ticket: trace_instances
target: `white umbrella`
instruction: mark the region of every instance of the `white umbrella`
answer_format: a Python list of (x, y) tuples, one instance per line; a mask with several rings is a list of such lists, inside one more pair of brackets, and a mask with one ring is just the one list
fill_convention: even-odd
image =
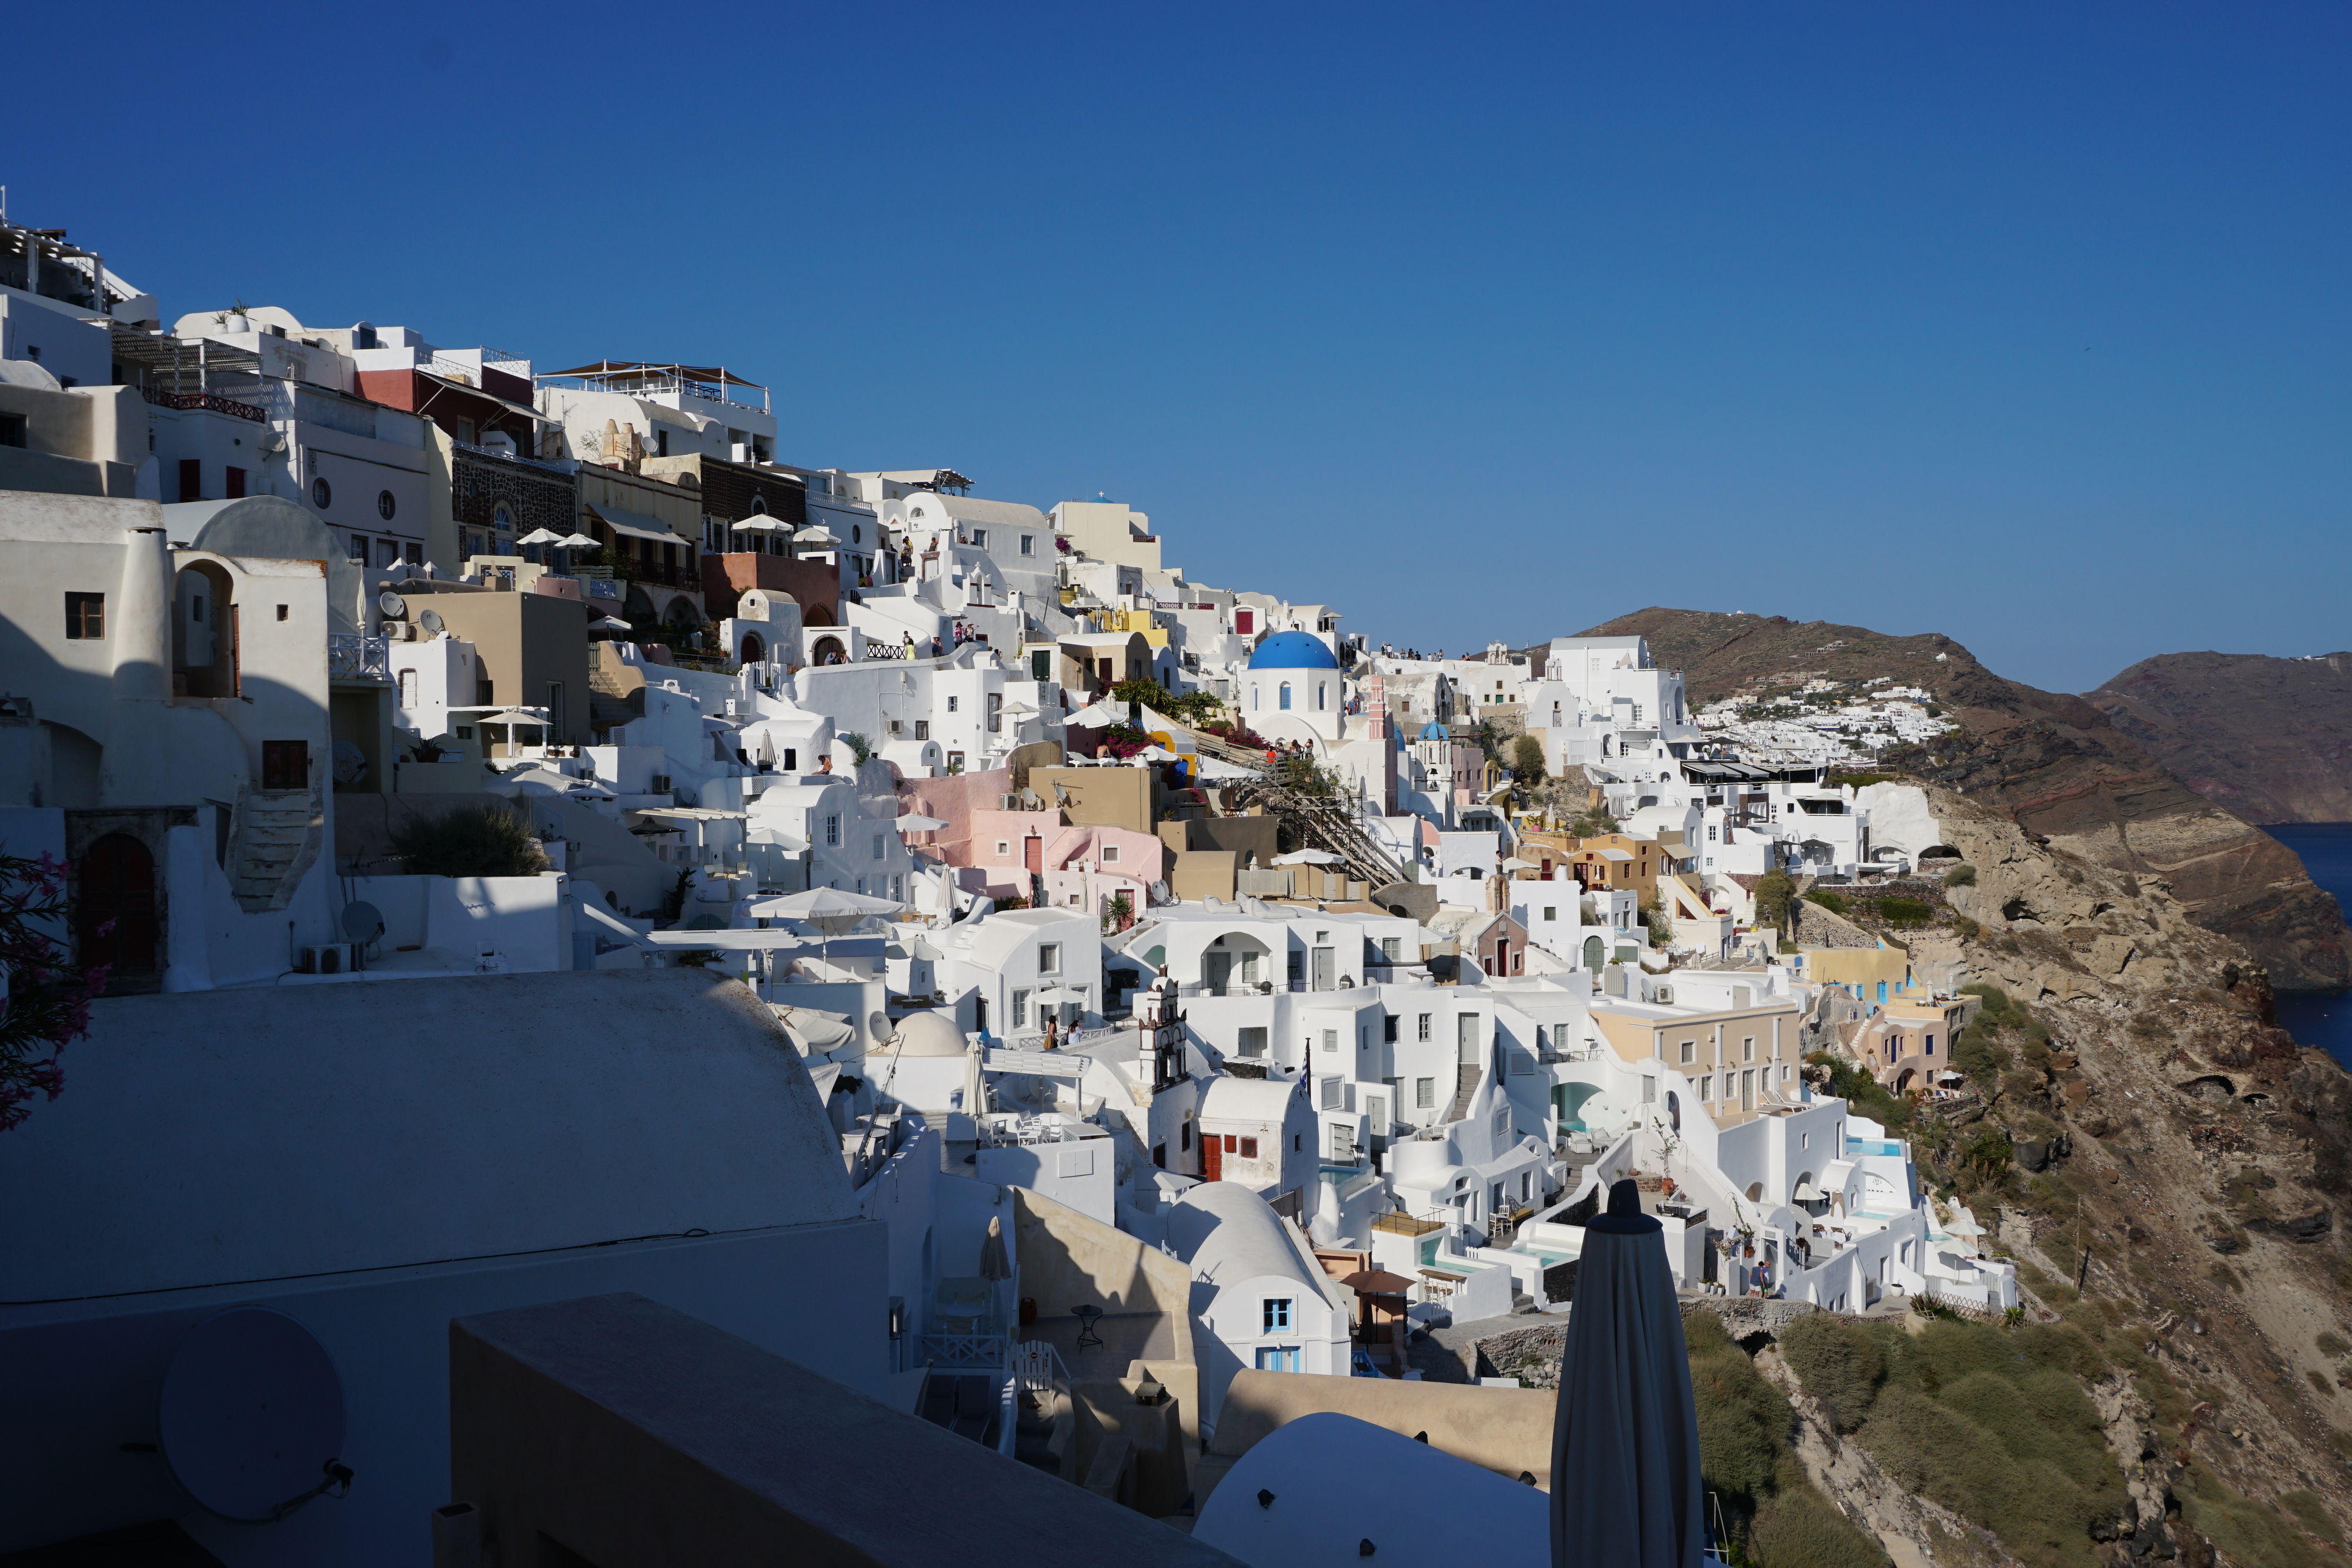
[(779, 517), (762, 515), (733, 522), (730, 527), (738, 531), (779, 531), (789, 530), (793, 525)]
[(555, 541), (560, 547), (567, 549), (601, 549), (601, 541), (579, 532), (573, 532)]
[(633, 630), (629, 622), (614, 616), (606, 616), (590, 622), (589, 629), (593, 631), (611, 631), (628, 632)]
[(1968, 1239), (1980, 1237), (1987, 1233), (1968, 1216), (1964, 1213), (1946, 1227), (1947, 1234), (1956, 1238)]
[(837, 537), (821, 524), (799, 530), (794, 536), (795, 543), (815, 545), (835, 544), (840, 542)]
[(563, 537), (545, 528), (539, 528), (514, 541), (519, 545), (535, 545), (556, 544), (563, 542)]
[(1695, 1403), (1677, 1299), (1658, 1219), (1642, 1213), (1635, 1182), (1622, 1179), (1611, 1188), (1607, 1212), (1587, 1222), (1562, 1362), (1550, 1472), (1552, 1568), (1696, 1568), (1706, 1551)]
[(1302, 864), (1330, 865), (1343, 863), (1343, 857), (1329, 852), (1309, 848), (1274, 857), (1271, 863), (1277, 866), (1286, 866)]
[(1067, 716), (1064, 722), (1070, 726), (1098, 728), (1125, 724), (1127, 720), (1126, 706), (1097, 702)]
[(793, 919), (806, 923), (829, 935), (845, 933), (869, 916), (896, 913), (902, 907), (897, 901), (819, 887), (806, 892), (774, 897), (753, 903), (747, 912), (756, 917)]
[(900, 832), (917, 832), (939, 831), (949, 826), (949, 822), (934, 818), (910, 813), (897, 817), (896, 824)]

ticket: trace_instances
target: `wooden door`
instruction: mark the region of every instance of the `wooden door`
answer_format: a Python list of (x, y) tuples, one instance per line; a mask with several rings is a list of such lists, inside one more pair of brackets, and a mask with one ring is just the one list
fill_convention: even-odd
[(1024, 869), (1033, 873), (1042, 873), (1042, 836), (1032, 835), (1025, 838), (1024, 842)]
[(79, 961), (85, 967), (109, 966), (118, 970), (144, 970), (157, 967), (158, 928), (154, 857), (142, 841), (126, 834), (113, 833), (97, 839), (83, 857), (77, 874), (75, 923)]
[(1202, 1136), (1202, 1180), (1214, 1182), (1222, 1179), (1222, 1136), (1204, 1133)]

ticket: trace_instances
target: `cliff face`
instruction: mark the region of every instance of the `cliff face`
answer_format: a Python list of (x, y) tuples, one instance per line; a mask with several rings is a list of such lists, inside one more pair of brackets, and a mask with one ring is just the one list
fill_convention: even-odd
[(2199, 924), (2243, 943), (2279, 989), (2328, 989), (2352, 985), (2345, 925), (2333, 898), (2311, 882), (2295, 855), (2241, 818), (2194, 792), (2090, 701), (2010, 682), (1984, 667), (1965, 647), (1938, 633), (1893, 638), (1862, 628), (1766, 617), (1651, 608), (1594, 628), (1587, 635), (1643, 635), (1660, 664), (1682, 669), (1695, 704), (1770, 689), (1776, 683), (1818, 676), (1837, 679), (1886, 675), (1931, 693), (1960, 728), (1927, 747), (1885, 758), (1887, 767), (1995, 809), (2052, 845), (2126, 875), (2159, 879)]
[(2201, 796), (2244, 820), (2256, 822), (2352, 821), (2352, 653), (2305, 660), (2189, 652), (2141, 661), (2085, 696), (2119, 729)]
[[(2341, 1428), (2352, 1388), (2352, 1349), (2339, 1338), (2352, 1270), (2343, 1210), (2352, 1195), (2352, 1075), (2277, 1029), (2269, 985), (2232, 938), (2209, 929), (2156, 879), (2102, 863), (2023, 829), (1989, 789), (1967, 798), (1929, 786), (1925, 805), (1976, 879), (1943, 891), (1954, 918), (1901, 936), (1921, 973), (1963, 972), (2025, 1004), (2051, 1035), (2046, 1053), (2023, 1049), (1948, 1100), (1922, 1103), (1912, 1136), (1925, 1183), (1939, 1189), (1957, 1177), (1953, 1156), (1999, 1134), (2017, 1162), (1993, 1177), (1961, 1176), (1991, 1251), (2019, 1260), (2028, 1322), (2066, 1323), (2105, 1345), (2110, 1361), (2079, 1369), (2133, 1501), (2113, 1546), (2094, 1548), (2100, 1563), (2328, 1563), (2329, 1553), (2263, 1555), (2214, 1501), (2213, 1476), (2266, 1518), (2292, 1520), (2298, 1505), (2327, 1515), (2329, 1531), (2352, 1521), (2352, 1437)], [(1874, 1469), (1865, 1442), (1841, 1437), (1792, 1376), (1778, 1376), (1807, 1423), (1799, 1455), (1814, 1482), (1888, 1544), (1906, 1537), (1940, 1563), (2053, 1563), (2025, 1539), (1981, 1551), (1917, 1499), (1918, 1487)], [(1756, 1364), (1769, 1377), (1783, 1373), (1768, 1352)]]

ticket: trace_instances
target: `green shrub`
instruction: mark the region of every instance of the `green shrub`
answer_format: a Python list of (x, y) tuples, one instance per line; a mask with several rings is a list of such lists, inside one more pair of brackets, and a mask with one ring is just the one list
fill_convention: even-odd
[(1695, 1312), (1684, 1322), (1701, 1448), (1702, 1486), (1720, 1505), (1731, 1539), (1731, 1560), (1759, 1568), (1886, 1568), (1887, 1559), (1872, 1538), (1848, 1522), (1834, 1506), (1811, 1487), (1794, 1451), (1795, 1414), (1787, 1400), (1760, 1374), (1712, 1312)]
[(1823, 890), (1814, 890), (1804, 894), (1805, 900), (1843, 917), (1848, 914), (1849, 907), (1845, 900), (1836, 893)]
[(1939, 1317), (1911, 1337), (1890, 1328), (1874, 1330), (1887, 1368), (1885, 1381), (1856, 1436), (1897, 1482), (1994, 1531), (2011, 1553), (2035, 1568), (2087, 1565), (2096, 1561), (2090, 1529), (2121, 1513), (2123, 1484), (2103, 1439), (2102, 1423), (2077, 1378), (2101, 1375), (2105, 1360), (2079, 1329), (2038, 1325), (2006, 1331), (1986, 1324)]
[(839, 732), (835, 737), (851, 748), (856, 765), (861, 767), (872, 757), (872, 744), (869, 737), (862, 734), (851, 732)]
[(2201, 1463), (2190, 1463), (2174, 1487), (2185, 1521), (2227, 1555), (2250, 1568), (2312, 1568), (2322, 1561), (2294, 1524), (2224, 1483)]
[(1854, 1526), (1843, 1514), (1810, 1487), (1781, 1491), (1760, 1508), (1749, 1531), (1748, 1556), (1759, 1568), (1885, 1568), (1889, 1558), (1875, 1540)]
[(1934, 917), (1934, 906), (1923, 901), (1899, 897), (1887, 897), (1878, 902), (1877, 910), (1881, 918), (1896, 926), (1916, 926), (1924, 925)]
[(1950, 1059), (1955, 1068), (1987, 1087), (1997, 1083), (2000, 1073), (2008, 1068), (2011, 1059), (2007, 1050), (1999, 1043), (1994, 1030), (1980, 1017), (1967, 1027), (1950, 1047)]
[(2315, 1336), (2315, 1344), (2322, 1354), (2330, 1357), (2340, 1357), (2352, 1353), (2352, 1344), (2333, 1332), (2323, 1330)]
[(1757, 922), (1759, 926), (1778, 926), (1785, 923), (1796, 894), (1794, 882), (1786, 872), (1776, 868), (1764, 873), (1759, 879), (1754, 894)]
[(1885, 1374), (1884, 1359), (1874, 1336), (1861, 1325), (1820, 1313), (1797, 1318), (1780, 1336), (1779, 1343), (1808, 1394), (1822, 1403), (1836, 1431), (1849, 1434), (1863, 1425)]
[(1510, 757), (1510, 768), (1515, 778), (1523, 784), (1541, 783), (1548, 775), (1542, 744), (1532, 736), (1522, 735), (1513, 742)]
[(1759, 1374), (1745, 1353), (1727, 1336), (1713, 1312), (1693, 1313), (1685, 1325), (1697, 1418), (1704, 1487), (1717, 1493), (1728, 1513), (1742, 1521), (1753, 1516), (1760, 1500), (1774, 1490), (1778, 1463), (1794, 1427), (1794, 1414), (1786, 1398)]
[(1978, 877), (1977, 869), (1971, 864), (1964, 862), (1948, 869), (1943, 876), (1943, 884), (1948, 888), (1973, 886), (1977, 883)]
[(2318, 1496), (2310, 1490), (2295, 1490), (2282, 1494), (2279, 1500), (2302, 1524), (2305, 1530), (2335, 1546), (2342, 1546), (2344, 1542), (2342, 1532)]
[(457, 877), (528, 876), (551, 869), (550, 862), (528, 824), (500, 801), (460, 808), (430, 817), (414, 817), (389, 833), (391, 849), (404, 860), (410, 874)]

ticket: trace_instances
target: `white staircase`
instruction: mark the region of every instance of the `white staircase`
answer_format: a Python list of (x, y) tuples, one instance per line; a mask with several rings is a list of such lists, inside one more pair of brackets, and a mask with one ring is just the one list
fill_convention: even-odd
[(234, 895), (249, 914), (286, 908), (301, 877), (315, 861), (321, 847), (325, 814), (314, 790), (251, 790), (241, 802), (228, 871)]

